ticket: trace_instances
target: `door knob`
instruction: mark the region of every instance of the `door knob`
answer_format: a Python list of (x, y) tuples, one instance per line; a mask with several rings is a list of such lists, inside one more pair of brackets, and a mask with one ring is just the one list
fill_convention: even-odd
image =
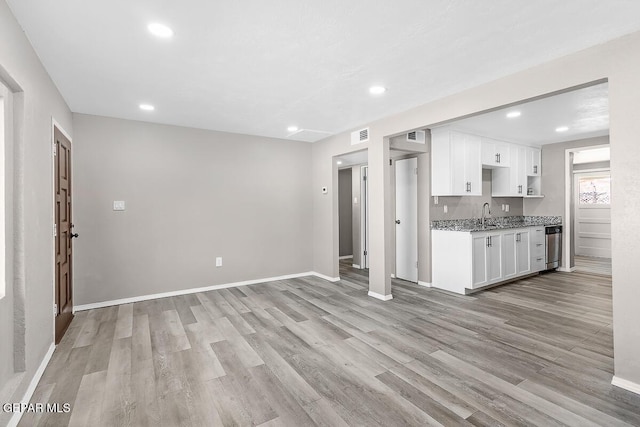
[(70, 239), (74, 238), (78, 238), (79, 237), (78, 233), (71, 233), (70, 235)]
[(396, 224), (400, 224), (401, 222), (399, 219), (395, 221)]

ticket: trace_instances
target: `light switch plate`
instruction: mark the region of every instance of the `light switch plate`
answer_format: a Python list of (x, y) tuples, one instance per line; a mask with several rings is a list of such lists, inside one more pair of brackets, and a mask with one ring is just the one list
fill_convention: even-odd
[(222, 257), (216, 257), (216, 267), (221, 267), (222, 265)]
[(114, 201), (113, 204), (113, 210), (116, 211), (124, 211), (125, 209), (125, 201)]

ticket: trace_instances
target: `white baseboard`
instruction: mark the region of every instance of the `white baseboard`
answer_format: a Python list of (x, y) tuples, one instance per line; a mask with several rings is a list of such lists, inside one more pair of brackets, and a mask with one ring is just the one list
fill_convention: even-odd
[(613, 376), (612, 381), (611, 380), (612, 385), (619, 387), (631, 392), (638, 394), (640, 394), (640, 384), (620, 378), (616, 376)]
[(333, 277), (327, 276), (323, 274), (316, 272), (309, 272), (311, 273), (307, 275), (313, 275), (315, 276), (331, 282), (336, 282), (340, 281), (340, 277)]
[(393, 280), (394, 279), (396, 278), (395, 274), (392, 273), (390, 276)]
[(432, 287), (432, 284), (428, 282), (420, 281), (417, 282), (419, 286), (428, 287)]
[(341, 278), (332, 278), (313, 271), (281, 276), (259, 279), (231, 283), (174, 291), (152, 294), (100, 302), (74, 306), (74, 312), (100, 308), (149, 300), (196, 293), (248, 285), (309, 276), (315, 276), (333, 282), (337, 282)]
[(391, 294), (387, 295), (383, 295), (375, 292), (369, 291), (368, 292), (368, 296), (384, 301), (387, 301), (392, 299), (393, 297)]
[[(55, 344), (51, 343), (50, 347), (44, 357), (40, 365), (34, 375), (20, 403), (27, 404), (29, 403), (42, 376), (52, 356), (55, 349)], [(14, 413), (8, 423), (7, 427), (16, 427), (22, 418), (24, 411)]]
[(558, 266), (557, 271), (564, 272), (574, 272), (576, 269), (575, 265), (574, 267), (567, 268), (565, 267), (559, 267)]
[(360, 265), (356, 264), (352, 264), (352, 267), (357, 269), (361, 269)]
[(352, 259), (353, 257), (353, 255), (348, 255), (344, 256), (340, 256), (339, 259), (340, 260), (348, 259)]

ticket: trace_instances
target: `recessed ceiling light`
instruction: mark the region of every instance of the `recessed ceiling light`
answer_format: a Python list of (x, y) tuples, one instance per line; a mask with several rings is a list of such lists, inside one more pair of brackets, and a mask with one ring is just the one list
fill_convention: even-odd
[(289, 126), (287, 129), (287, 131), (291, 132), (295, 132), (298, 131), (299, 128), (296, 126)]
[(338, 165), (342, 165), (343, 162), (340, 160), (339, 160), (335, 163)]
[(562, 127), (558, 127), (554, 130), (557, 132), (565, 132), (569, 130), (569, 127), (565, 126), (560, 126)]
[(519, 111), (512, 111), (508, 113), (507, 113), (506, 117), (509, 118), (515, 118), (521, 116), (521, 112)]
[(378, 95), (383, 94), (387, 90), (385, 87), (381, 86), (373, 86), (369, 88), (369, 90), (370, 94), (374, 95)]
[(155, 109), (156, 108), (152, 105), (148, 104), (140, 104), (139, 107), (141, 110), (148, 111), (154, 111)]
[(158, 23), (150, 23), (147, 28), (154, 35), (161, 38), (168, 38), (173, 36), (173, 30), (165, 25)]

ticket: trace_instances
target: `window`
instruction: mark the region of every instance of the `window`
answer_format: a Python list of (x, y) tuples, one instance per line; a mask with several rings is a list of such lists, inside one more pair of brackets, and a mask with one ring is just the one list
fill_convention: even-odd
[(610, 205), (610, 176), (606, 175), (599, 176), (579, 177), (579, 205)]

